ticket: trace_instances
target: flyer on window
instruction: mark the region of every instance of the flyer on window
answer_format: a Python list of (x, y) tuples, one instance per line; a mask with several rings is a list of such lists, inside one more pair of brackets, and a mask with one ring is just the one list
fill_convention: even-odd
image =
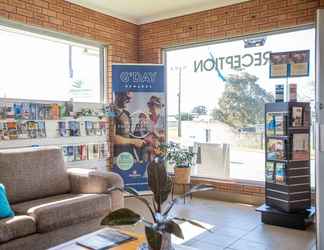
[(271, 53), (270, 56), (270, 78), (285, 78), (289, 76), (288, 68), (289, 62), (289, 52), (281, 52), (279, 53)]
[(309, 64), (310, 52), (309, 50), (305, 50), (303, 51), (298, 51), (290, 52), (290, 77), (298, 77), (309, 76)]
[(114, 158), (112, 170), (121, 175), (126, 186), (130, 186), (134, 188), (138, 191), (144, 191), (148, 190), (147, 169), (148, 165), (154, 158), (162, 153), (159, 146), (165, 141), (166, 133), (165, 100), (164, 65), (130, 64), (114, 64), (112, 67), (113, 102), (115, 109), (115, 124), (113, 156)]

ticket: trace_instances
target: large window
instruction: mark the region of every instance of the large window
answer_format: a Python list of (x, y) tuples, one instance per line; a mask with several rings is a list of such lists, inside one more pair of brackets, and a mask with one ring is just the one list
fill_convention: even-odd
[[(264, 163), (265, 159), (264, 146), (264, 103), (274, 101), (275, 85), (294, 83), (298, 84), (298, 100), (310, 102), (314, 108), (315, 88), (315, 51), (315, 29), (306, 29), (276, 34), (267, 34), (257, 37), (176, 49), (166, 50), (167, 74), (168, 122), (168, 140), (178, 143), (185, 147), (199, 147), (197, 163), (192, 170), (193, 175), (212, 178), (225, 178), (264, 181)], [(310, 50), (310, 73), (309, 77), (282, 79), (269, 79), (269, 52), (293, 51), (294, 50)], [(314, 154), (312, 149), (312, 165), (314, 165)]]
[(72, 99), (78, 102), (101, 102), (103, 94), (103, 83), (101, 58), (103, 49), (98, 46), (91, 46), (86, 44), (71, 42), (67, 40), (37, 34), (0, 26), (0, 98), (30, 99), (66, 101)]

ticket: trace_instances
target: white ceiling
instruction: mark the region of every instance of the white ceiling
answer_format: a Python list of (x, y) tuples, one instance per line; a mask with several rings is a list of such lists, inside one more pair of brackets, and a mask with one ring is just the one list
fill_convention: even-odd
[(248, 0), (66, 0), (68, 1), (112, 16), (137, 24), (142, 24), (169, 18), (183, 15), (201, 11), (246, 1)]

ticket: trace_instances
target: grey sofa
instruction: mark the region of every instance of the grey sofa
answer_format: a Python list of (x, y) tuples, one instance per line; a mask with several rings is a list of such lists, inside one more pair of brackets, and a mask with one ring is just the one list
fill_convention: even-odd
[(119, 191), (115, 191), (111, 194), (103, 194), (111, 186), (124, 186), (120, 175), (108, 172), (99, 172), (94, 170), (76, 169), (66, 169), (62, 152), (57, 148), (42, 148), (37, 149), (0, 150), (0, 182), (5, 185), (9, 201), (16, 216), (11, 218), (0, 219), (0, 250), (29, 250), (45, 249), (100, 228), (100, 219), (110, 211), (124, 206), (123, 194)]

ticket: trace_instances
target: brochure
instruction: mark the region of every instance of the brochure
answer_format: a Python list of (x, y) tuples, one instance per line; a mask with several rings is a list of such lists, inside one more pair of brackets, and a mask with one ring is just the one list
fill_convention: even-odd
[(76, 121), (70, 121), (68, 122), (69, 128), (69, 135), (72, 136), (80, 136), (80, 122)]
[(277, 139), (269, 138), (267, 144), (267, 159), (270, 160), (286, 160), (286, 139)]
[(58, 122), (58, 130), (59, 136), (63, 137), (67, 136), (66, 123), (65, 121), (62, 121)]
[(303, 125), (303, 107), (292, 107), (292, 127), (302, 127)]
[(278, 163), (277, 161), (276, 165), (275, 170), (276, 168), (275, 180), (277, 184), (286, 184), (286, 172), (285, 163)]
[(292, 160), (309, 160), (310, 151), (309, 150), (309, 134), (293, 134), (293, 139), (292, 156)]
[(274, 182), (274, 164), (276, 163), (272, 162), (266, 162), (265, 174), (265, 178), (266, 182), (272, 182), (270, 183)]
[(80, 152), (81, 154), (80, 159), (83, 160), (87, 160), (87, 146), (83, 144), (84, 145), (80, 145)]
[(273, 114), (274, 113), (267, 113), (266, 116), (266, 135), (269, 136), (274, 136), (275, 134), (275, 120)]
[(77, 241), (77, 244), (93, 250), (101, 250), (108, 249), (114, 246), (119, 245), (127, 241), (133, 240), (137, 239), (133, 237), (123, 233), (116, 231), (118, 230), (109, 229), (105, 229), (98, 232), (99, 233), (93, 235)]
[(82, 152), (81, 151), (81, 147), (80, 145), (76, 145), (75, 147), (74, 145), (74, 159), (75, 161), (79, 161), (81, 160), (81, 156)]

